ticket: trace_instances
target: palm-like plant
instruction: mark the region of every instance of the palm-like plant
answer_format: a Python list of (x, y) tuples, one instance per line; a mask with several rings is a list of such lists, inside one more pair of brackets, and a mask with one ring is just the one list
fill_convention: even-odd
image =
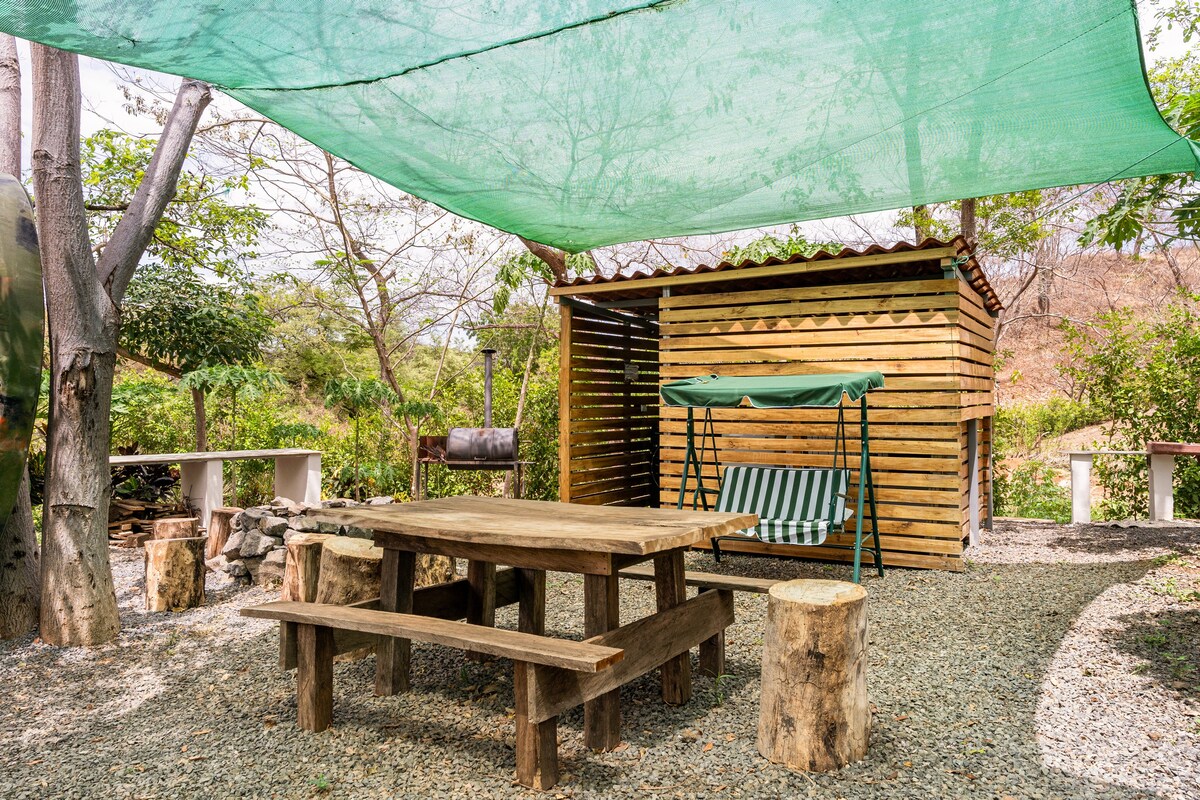
[(361, 492), (360, 449), (360, 425), (362, 416), (368, 411), (387, 407), (398, 401), (395, 393), (379, 379), (347, 377), (331, 379), (326, 383), (324, 389), (326, 407), (342, 409), (353, 422), (354, 428), (353, 462), (354, 472), (354, 499), (359, 501)]

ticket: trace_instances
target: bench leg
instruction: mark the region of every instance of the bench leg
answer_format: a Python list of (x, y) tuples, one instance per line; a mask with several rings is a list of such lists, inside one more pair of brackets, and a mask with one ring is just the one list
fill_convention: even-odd
[[(617, 575), (584, 574), (584, 634), (587, 639), (619, 627), (619, 595)], [(584, 743), (593, 750), (606, 751), (612, 750), (620, 744), (620, 721), (619, 688), (586, 702), (584, 706)]]
[[(701, 642), (699, 648), (699, 666), (701, 673), (717, 679), (725, 673), (725, 631), (723, 630), (713, 636)], [(711, 589), (701, 587), (700, 592), (711, 591)]]
[(515, 716), (516, 738), (516, 777), (520, 784), (538, 790), (548, 790), (558, 782), (557, 735), (557, 716), (539, 723), (529, 722), (528, 701), (531, 665), (524, 662), (514, 662), (514, 693), (516, 700)]
[(519, 610), (518, 630), (522, 632), (543, 635), (545, 627), (545, 600), (546, 572), (542, 570), (518, 568), (515, 575), (517, 581)]
[[(686, 600), (686, 592), (684, 554), (681, 550), (655, 557), (654, 562), (657, 611), (661, 612), (677, 606)], [(664, 702), (674, 705), (680, 705), (688, 702), (692, 697), (690, 654), (686, 651), (664, 663), (661, 668), (662, 693)]]
[(334, 644), (332, 628), (321, 626), (299, 624), (296, 629), (298, 657), (297, 672), (297, 697), (298, 711), (297, 724), (301, 729), (316, 732), (322, 731), (330, 727), (332, 716), (332, 700)]
[[(412, 613), (415, 578), (415, 553), (386, 549), (383, 554), (381, 568), (380, 609), (402, 613)], [(411, 640), (402, 638), (380, 637), (376, 646), (376, 666), (375, 695), (380, 696), (390, 696), (409, 690)]]

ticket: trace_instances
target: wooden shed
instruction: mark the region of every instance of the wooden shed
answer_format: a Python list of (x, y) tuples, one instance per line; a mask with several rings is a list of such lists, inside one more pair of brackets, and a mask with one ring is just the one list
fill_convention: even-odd
[[(658, 393), (660, 382), (705, 374), (747, 376), (878, 370), (885, 376), (885, 388), (869, 393), (870, 444), (885, 564), (962, 570), (964, 549), (991, 523), (990, 447), (994, 396), (994, 317), (1002, 306), (962, 237), (949, 242), (932, 241), (777, 260), (662, 270), (647, 274), (578, 279), (552, 288), (561, 309), (560, 416), (560, 499), (574, 504), (675, 505), (683, 463), (685, 409), (662, 407)], [(759, 409), (744, 407), (713, 410), (721, 464), (830, 466), (833, 458), (836, 409)], [(847, 550), (773, 545), (749, 540), (725, 543), (721, 549), (845, 561)], [(857, 430), (858, 405), (845, 406), (849, 430)], [(830, 537), (834, 543), (852, 543), (852, 536)]]

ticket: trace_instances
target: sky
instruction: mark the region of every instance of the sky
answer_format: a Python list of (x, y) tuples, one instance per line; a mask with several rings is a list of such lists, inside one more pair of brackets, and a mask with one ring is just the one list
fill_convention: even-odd
[[(87, 135), (103, 128), (114, 128), (135, 135), (154, 135), (158, 132), (152, 119), (130, 115), (125, 109), (126, 100), (122, 92), (120, 74), (135, 75), (173, 92), (178, 83), (178, 77), (125, 67), (115, 68), (111, 64), (82, 56), (80, 62), (83, 97), (82, 133)], [(864, 245), (873, 240), (889, 245), (905, 234), (893, 227), (894, 211), (862, 215), (802, 223), (798, 228), (808, 239), (816, 241), (842, 241)], [(1177, 57), (1185, 52), (1186, 47), (1177, 31), (1165, 31), (1155, 52), (1147, 52), (1144, 33), (1152, 27), (1153, 19), (1146, 3), (1139, 5), (1146, 63), (1151, 64), (1161, 58)], [(29, 167), (32, 115), (28, 45), (19, 42), (23, 88), (23, 168), (27, 172)], [(245, 108), (240, 103), (218, 92), (214, 97), (212, 107), (232, 115)], [(762, 229), (736, 234), (721, 234), (718, 239), (728, 242), (748, 241), (762, 234)], [(690, 237), (698, 247), (704, 248), (707, 237)]]

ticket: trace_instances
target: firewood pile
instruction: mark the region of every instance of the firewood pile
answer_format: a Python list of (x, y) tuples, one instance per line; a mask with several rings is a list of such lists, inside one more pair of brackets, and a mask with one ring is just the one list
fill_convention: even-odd
[(154, 520), (167, 517), (188, 516), (189, 512), (185, 505), (178, 503), (157, 503), (130, 498), (113, 497), (110, 504), (108, 529), (110, 544), (122, 547), (137, 547), (151, 537), (151, 531)]

